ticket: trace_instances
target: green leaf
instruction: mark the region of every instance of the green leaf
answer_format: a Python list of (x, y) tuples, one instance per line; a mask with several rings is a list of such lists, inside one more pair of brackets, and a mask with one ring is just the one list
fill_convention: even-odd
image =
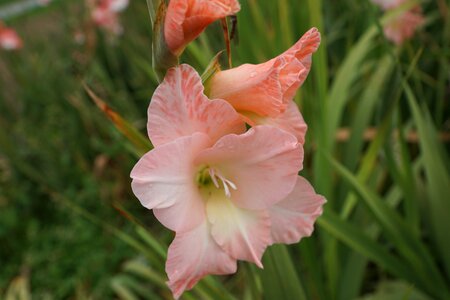
[(141, 156), (153, 148), (148, 138), (141, 133), (133, 126), (112, 109), (100, 98), (84, 83), (84, 88), (88, 94), (95, 103), (101, 110), (113, 123), (118, 130), (135, 146), (138, 156)]
[(409, 267), (390, 254), (381, 246), (355, 226), (341, 219), (334, 213), (328, 210), (326, 210), (322, 216), (318, 220), (318, 225), (332, 235), (347, 245), (347, 246), (373, 261), (394, 275), (403, 278), (407, 279), (413, 282), (416, 281), (415, 275), (409, 268)]
[(126, 300), (139, 300), (139, 298), (128, 286), (127, 282), (128, 278), (127, 277), (122, 275), (123, 276), (118, 276), (112, 279), (111, 282), (111, 287), (114, 292), (119, 296), (119, 299)]
[[(6, 291), (3, 299), (8, 300), (28, 300), (32, 299), (31, 294), (29, 283), (29, 279), (27, 275), (20, 275), (12, 280), (12, 281), (9, 285)], [(2, 296), (1, 293), (0, 296)]]
[(167, 6), (164, 0), (160, 0), (153, 25), (152, 48), (152, 53), (153, 67), (157, 77), (159, 79), (160, 83), (164, 77), (167, 70), (172, 67), (178, 65), (178, 57), (169, 50), (165, 40), (164, 29), (164, 22), (166, 14)]
[(360, 298), (357, 300), (430, 300), (432, 299), (422, 293), (416, 289), (411, 285), (401, 281), (386, 281), (380, 283), (377, 287), (375, 292)]
[(421, 148), (424, 161), (424, 167), (427, 180), (427, 190), (429, 195), (428, 204), (430, 215), (430, 219), (434, 230), (433, 234), (444, 264), (445, 269), (449, 278), (450, 276), (450, 220), (449, 216), (450, 208), (449, 193), (450, 179), (450, 175), (446, 166), (448, 159), (437, 139), (437, 135), (433, 125), (433, 122), (428, 112), (424, 107), (423, 112), (421, 112), (414, 95), (409, 85), (405, 81), (404, 87), (413, 118), (417, 127), (420, 139), (419, 142)]
[(165, 289), (167, 288), (166, 281), (166, 277), (162, 274), (162, 270), (157, 270), (139, 260), (132, 260), (126, 262), (123, 269), (125, 272), (136, 275), (151, 282), (157, 286), (161, 288)]
[(273, 245), (265, 252), (263, 259), (264, 271), (260, 271), (264, 295), (265, 299), (288, 299), (305, 300), (307, 299), (305, 295), (304, 290), (296, 272), (292, 259), (285, 245)]
[(221, 65), (219, 60), (221, 55), (225, 52), (223, 51), (219, 51), (213, 58), (210, 62), (201, 76), (202, 81), (205, 88), (204, 94), (209, 95), (210, 85), (210, 81), (215, 74), (220, 71), (221, 71)]
[(351, 170), (355, 168), (359, 159), (355, 159), (361, 152), (364, 141), (364, 132), (370, 123), (373, 117), (374, 111), (380, 101), (380, 96), (386, 86), (387, 81), (390, 80), (390, 75), (393, 69), (394, 65), (393, 61), (388, 55), (376, 62), (375, 70), (373, 74), (358, 102), (356, 111), (355, 111), (351, 126), (351, 135), (349, 140), (345, 147), (344, 156), (345, 165)]
[(396, 245), (397, 249), (414, 269), (420, 279), (415, 283), (419, 284), (431, 294), (440, 296), (449, 294), (448, 288), (446, 288), (444, 281), (436, 266), (434, 261), (424, 245), (419, 241), (414, 233), (408, 226), (404, 220), (377, 195), (371, 191), (363, 184), (343, 166), (331, 157), (327, 156), (331, 163), (341, 176), (352, 186), (362, 199), (368, 210), (382, 227), (392, 243)]

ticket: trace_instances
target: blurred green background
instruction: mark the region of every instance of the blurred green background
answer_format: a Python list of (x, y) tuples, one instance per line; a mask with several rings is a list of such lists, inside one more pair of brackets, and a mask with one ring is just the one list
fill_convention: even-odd
[[(329, 200), (312, 236), (295, 245), (270, 247), (264, 257), (265, 270), (240, 262), (238, 273), (232, 276), (208, 277), (182, 299), (450, 299), (450, 166), (448, 156), (450, 136), (450, 22), (449, 1), (443, 0), (414, 2), (422, 6), (426, 21), (413, 38), (398, 48), (384, 38), (381, 27), (388, 17), (368, 0), (241, 0), (242, 9), (238, 16), (239, 41), (233, 44), (233, 65), (264, 62), (286, 50), (311, 27), (318, 27), (324, 37), (319, 52), (314, 55), (312, 71), (296, 98), (309, 128), (305, 152), (305, 168), (301, 173)], [(170, 299), (171, 295), (165, 284), (164, 262), (166, 249), (174, 235), (159, 224), (131, 193), (129, 172), (139, 157), (135, 148), (88, 96), (83, 87), (83, 81), (116, 112), (145, 135), (147, 105), (157, 84), (151, 65), (151, 26), (145, 0), (131, 0), (130, 7), (120, 16), (125, 32), (118, 37), (95, 27), (84, 1), (57, 0), (45, 7), (38, 7), (4, 19), (7, 25), (15, 28), (24, 41), (24, 49), (12, 52), (0, 51), (0, 299)], [(214, 55), (224, 47), (220, 25), (216, 23), (188, 48), (182, 59), (202, 72)], [(0, 0), (0, 10), (8, 5), (19, 1)]]

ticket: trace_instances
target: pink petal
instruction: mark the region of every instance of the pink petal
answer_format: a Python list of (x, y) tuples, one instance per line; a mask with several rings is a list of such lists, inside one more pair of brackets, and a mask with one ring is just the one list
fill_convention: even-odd
[(215, 191), (207, 201), (206, 207), (208, 219), (211, 225), (211, 233), (214, 239), (221, 248), (235, 259), (244, 260), (253, 262), (262, 268), (261, 258), (266, 248), (269, 244), (271, 240), (270, 235), (270, 218), (268, 212), (264, 210), (256, 211), (241, 209), (236, 206), (220, 191)]
[(120, 23), (118, 14), (116, 12), (112, 11), (105, 5), (101, 5), (96, 7), (92, 12), (92, 18), (95, 24), (100, 27), (114, 34), (119, 35), (123, 33), (123, 29)]
[(384, 32), (386, 36), (389, 40), (393, 42), (397, 45), (401, 45), (404, 41), (411, 38), (414, 34), (417, 28), (423, 24), (424, 20), (419, 7), (418, 8), (408, 11), (402, 13), (394, 19), (387, 23), (384, 27)]
[(219, 98), (227, 100), (235, 109), (244, 114), (252, 113), (262, 116), (276, 117), (284, 111), (298, 89), (304, 82), (311, 68), (312, 54), (318, 49), (320, 42), (320, 34), (316, 28), (311, 28), (300, 40), (284, 53), (269, 61), (258, 65), (246, 64), (239, 67), (217, 73), (212, 79), (211, 84), (211, 96), (215, 98)]
[(169, 247), (166, 265), (166, 269), (169, 279), (168, 285), (172, 291), (175, 298), (179, 298), (184, 291), (192, 288), (200, 279), (209, 274), (221, 275), (235, 273), (237, 269), (236, 261), (227, 254), (215, 243), (210, 234), (209, 224), (205, 221), (195, 228), (190, 231), (183, 233), (177, 233), (174, 240)]
[(283, 95), (285, 103), (292, 100), (298, 89), (304, 82), (311, 68), (312, 58), (312, 54), (316, 52), (320, 44), (321, 40), (320, 32), (316, 28), (312, 28), (301, 37), (301, 39), (288, 50), (279, 56), (279, 59), (283, 59), (284, 61), (280, 66), (280, 81), (282, 85)]
[(272, 243), (281, 243), (290, 244), (299, 242), (301, 238), (306, 237), (311, 235), (313, 231), (313, 225), (316, 220), (322, 213), (322, 205), (326, 202), (325, 198), (320, 195), (316, 194), (313, 188), (307, 180), (302, 177), (298, 176), (297, 184), (292, 192), (283, 200), (272, 206), (269, 210), (272, 225), (271, 228)]
[(191, 136), (179, 138), (173, 142), (165, 144), (154, 149), (143, 156), (135, 166), (131, 172), (132, 184), (132, 190), (143, 206), (149, 209), (153, 209), (155, 215), (162, 224), (172, 230), (177, 231), (184, 231), (189, 230), (201, 223), (204, 218), (204, 205), (194, 180), (197, 171), (194, 162), (196, 155), (211, 144), (210, 140), (205, 134), (197, 133)]
[(279, 77), (279, 69), (274, 66), (274, 62), (269, 62), (259, 65), (245, 64), (233, 69), (219, 72), (212, 78), (210, 93), (211, 97), (224, 99), (230, 103), (235, 109), (241, 112), (252, 112), (264, 116), (275, 116), (283, 110), (282, 92)]
[(240, 6), (237, 0), (211, 0), (207, 1), (203, 0), (170, 0), (165, 18), (164, 33), (166, 42), (170, 50), (176, 55), (180, 55), (188, 43), (197, 38), (208, 25), (213, 22), (224, 17), (236, 14), (240, 10)]
[(209, 100), (203, 93), (203, 86), (200, 77), (196, 71), (188, 65), (184, 64), (178, 67), (170, 69), (167, 74), (162, 84), (156, 89), (149, 107), (148, 114), (148, 123), (147, 127), (149, 136), (153, 144), (157, 146), (174, 140), (180, 137), (190, 135), (196, 132), (202, 132), (208, 134), (214, 142), (224, 135), (231, 133), (240, 133), (245, 132), (245, 124), (237, 113), (230, 104), (223, 100)]
[(110, 0), (108, 4), (109, 4), (109, 9), (114, 12), (121, 12), (125, 10), (128, 6), (129, 4), (129, 0)]
[(259, 125), (267, 125), (275, 127), (286, 131), (294, 135), (297, 139), (299, 143), (303, 145), (305, 141), (305, 137), (307, 130), (307, 125), (304, 120), (295, 102), (291, 101), (288, 105), (287, 109), (280, 115), (276, 117), (261, 117), (255, 114), (249, 115), (244, 115), (244, 119), (252, 126)]
[(6, 50), (17, 50), (23, 47), (23, 43), (21, 38), (19, 36), (15, 30), (9, 28), (3, 27), (2, 28), (0, 23), (0, 47)]
[(399, 5), (403, 3), (400, 3), (405, 1), (403, 0), (372, 0), (373, 3), (376, 4), (384, 10), (386, 10), (394, 8)]
[(296, 182), (297, 174), (302, 167), (303, 149), (294, 136), (279, 129), (267, 126), (257, 126), (250, 129), (247, 133), (240, 135), (228, 135), (219, 140), (213, 147), (202, 152), (197, 159), (197, 164), (204, 164), (220, 171), (224, 178), (228, 179), (236, 185), (237, 189), (231, 192), (231, 200), (240, 207), (248, 209), (264, 209), (286, 197), (292, 190)]

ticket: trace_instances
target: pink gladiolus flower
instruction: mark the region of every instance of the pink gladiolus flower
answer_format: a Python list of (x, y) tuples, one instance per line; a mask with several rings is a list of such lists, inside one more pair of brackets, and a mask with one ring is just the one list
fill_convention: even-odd
[(164, 34), (167, 45), (171, 52), (176, 55), (180, 55), (188, 43), (192, 41), (198, 37), (208, 25), (217, 20), (235, 14), (240, 10), (240, 6), (238, 0), (170, 0), (167, 10), (164, 27)]
[[(416, 6), (401, 13), (393, 19), (388, 22), (384, 27), (384, 33), (387, 38), (388, 39), (397, 45), (401, 45), (404, 41), (411, 38), (414, 34), (417, 28), (423, 24), (424, 20), (421, 10), (421, 6)], [(391, 10), (395, 9), (407, 1), (405, 0), (371, 0), (376, 4), (380, 6), (384, 10)]]
[(42, 6), (46, 6), (53, 0), (38, 0), (38, 4)]
[(406, 2), (405, 0), (372, 0), (372, 2), (376, 4), (382, 8), (384, 10), (386, 10), (393, 9)]
[(318, 48), (320, 44), (320, 34), (316, 28), (312, 28), (291, 48), (279, 56), (264, 63), (256, 65), (250, 64), (245, 64), (233, 69), (218, 72), (212, 79), (210, 86), (210, 96), (227, 100), (245, 119), (250, 125), (267, 124), (281, 128), (295, 135), (299, 142), (303, 143), (307, 127), (296, 105), (291, 102), (298, 88), (303, 84), (311, 68), (312, 55)]
[(92, 18), (97, 25), (117, 35), (122, 35), (123, 29), (119, 21), (119, 13), (124, 10), (125, 10), (128, 5), (128, 0), (100, 0), (95, 7), (92, 12)]
[(186, 290), (191, 288), (203, 277), (209, 274), (230, 274), (236, 271), (236, 260), (252, 261), (262, 268), (261, 258), (266, 247), (274, 243), (294, 243), (311, 234), (315, 220), (321, 214), (324, 198), (316, 194), (310, 184), (296, 173), (302, 168), (303, 154), (302, 146), (292, 134), (271, 126), (256, 126), (245, 132), (245, 125), (242, 119), (229, 103), (220, 99), (209, 100), (204, 94), (201, 79), (197, 72), (187, 64), (169, 70), (163, 82), (154, 93), (148, 112), (148, 134), (155, 148), (142, 157), (131, 172), (133, 191), (143, 206), (153, 210), (156, 217), (163, 225), (176, 232), (175, 238), (169, 248), (166, 269), (169, 279), (168, 284), (176, 299)]
[(0, 23), (0, 47), (4, 49), (5, 50), (9, 50), (9, 51), (21, 49), (23, 47), (23, 43), (21, 38), (19, 36), (16, 31), (10, 28), (4, 27), (3, 28)]

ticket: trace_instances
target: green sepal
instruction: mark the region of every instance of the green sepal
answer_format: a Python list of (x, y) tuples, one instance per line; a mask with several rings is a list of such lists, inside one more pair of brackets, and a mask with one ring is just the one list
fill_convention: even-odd
[[(164, 22), (167, 10), (167, 3), (163, 0), (155, 1), (149, 0), (149, 9), (153, 24), (152, 52), (152, 62), (154, 70), (159, 82), (161, 82), (164, 77), (167, 70), (172, 67), (178, 65), (179, 61), (177, 56), (172, 53), (169, 49), (165, 40), (164, 31)], [(156, 14), (152, 9), (157, 5)]]
[(205, 70), (201, 76), (202, 81), (205, 88), (204, 89), (204, 94), (208, 96), (210, 92), (210, 82), (214, 75), (220, 71), (221, 71), (221, 65), (219, 60), (221, 55), (225, 52), (224, 51), (223, 49), (222, 51), (218, 52), (211, 60)]

